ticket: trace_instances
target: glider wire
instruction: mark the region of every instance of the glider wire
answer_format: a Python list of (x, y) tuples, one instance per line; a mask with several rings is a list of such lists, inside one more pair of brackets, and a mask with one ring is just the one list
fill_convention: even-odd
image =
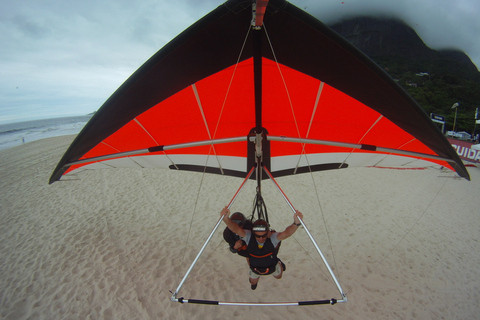
[[(320, 264), (316, 261), (311, 253), (311, 251), (307, 250), (307, 248), (297, 239), (295, 235), (292, 236), (292, 237), (296, 242), (303, 250), (304, 252), (310, 259), (318, 268), (324, 275), (327, 279), (329, 279), (331, 278), (329, 274), (324, 270), (322, 264)], [(282, 225), (284, 226), (285, 230), (288, 226), (285, 226), (282, 222)]]
[(210, 259), (211, 257), (216, 251), (224, 241), (223, 239), (220, 239), (220, 241), (218, 241), (218, 243), (215, 247), (210, 253), (202, 262), (198, 267), (199, 270), (204, 266), (207, 261), (211, 261)]
[[(445, 179), (444, 183), (442, 185), (426, 208), (402, 237), (394, 246), (378, 263), (373, 266), (372, 270), (368, 273), (353, 286), (352, 285), (352, 290), (363, 283), (370, 275), (374, 273), (377, 268), (390, 256), (393, 251), (395, 251), (400, 244), (407, 236), (423, 217), (428, 210), (435, 201), (449, 179)], [(452, 173), (449, 175), (452, 176)]]
[(192, 212), (191, 219), (185, 242), (183, 253), (183, 260), (181, 261), (185, 261), (185, 259), (187, 251), (187, 245), (188, 245), (191, 232), (193, 224), (193, 222), (196, 212), (196, 210), (202, 187), (203, 184), (207, 166), (206, 164), (205, 166), (201, 176), (200, 183), (198, 189), (197, 195), (195, 200), (194, 207)]
[[(324, 225), (330, 249), (333, 259), (337, 275), (339, 270), (336, 261), (331, 240), (322, 207), (320, 199), (318, 194), (318, 190), (308, 158), (305, 149), (305, 142), (302, 145), (302, 150), (297, 167), (298, 167), (301, 158), (304, 154), (307, 163), (315, 191), (316, 196), (318, 204)], [(281, 69), (272, 44), (266, 28), (264, 23), (264, 29), (276, 64), (286, 91), (297, 133), (299, 138), (301, 138), (301, 134), (299, 128), (298, 123), (293, 105), (287, 84)], [(320, 84), (313, 112), (315, 113), (317, 108), (321, 93), (323, 90), (323, 82), (320, 82)], [(302, 248), (306, 251), (304, 247), (299, 243)], [(312, 256), (308, 254), (312, 260), (313, 260)], [(307, 131), (310, 132), (310, 126)], [(315, 261), (313, 262), (320, 267)], [(313, 120), (314, 113), (312, 117)]]
[(340, 277), (339, 270), (336, 260), (330, 235), (325, 216), (320, 199), (319, 193), (318, 190), (317, 185), (315, 182), (315, 178), (312, 171), (306, 155), (305, 155), (308, 165), (315, 192), (316, 197), (319, 208), (322, 218), (326, 233), (328, 241), (328, 242), (332, 256), (337, 276)]
[(293, 105), (289, 91), (287, 86), (286, 81), (282, 72), (272, 44), (266, 28), (265, 24), (263, 25), (265, 32), (266, 36), (270, 46), (275, 62), (281, 77), (287, 95), (291, 110), (297, 132), (299, 138), (301, 138), (300, 132), (294, 110)]
[(231, 77), (230, 82), (228, 86), (219, 116), (217, 122), (214, 132), (213, 136), (215, 139), (220, 122), (227, 100), (236, 72), (239, 63), (245, 47), (251, 29), (250, 25), (249, 25), (247, 33), (241, 48)]
[[(367, 135), (376, 125), (383, 117), (383, 115), (380, 115), (376, 120), (364, 134), (358, 141), (357, 144), (360, 144)], [(345, 159), (343, 161), (340, 166), (340, 168), (345, 164), (348, 159), (353, 153), (355, 150), (356, 149), (352, 149)]]
[[(135, 116), (134, 120), (141, 129), (146, 133), (147, 133), (152, 140), (156, 145), (156, 146), (160, 146), (160, 145), (153, 136), (143, 125)], [(164, 156), (170, 161), (171, 165), (172, 165), (178, 170), (177, 164), (172, 161), (172, 160), (165, 151), (162, 151)], [(130, 159), (138, 165), (143, 168), (142, 166), (135, 161), (130, 157), (127, 157)], [(118, 152), (120, 152), (119, 150)]]
[[(213, 135), (212, 137), (200, 102), (200, 98), (197, 90), (195, 84), (192, 84), (192, 88), (198, 103), (199, 103), (199, 107), (203, 117), (207, 132), (210, 138), (211, 139), (215, 139), (226, 102), (236, 73), (237, 68), (245, 47), (247, 39), (251, 29), (250, 25), (249, 25), (247, 33), (239, 53), (230, 81), (222, 106), (216, 125)], [(187, 243), (188, 245), (194, 218), (204, 179), (208, 164), (209, 159), (212, 151), (216, 154), (215, 150), (213, 145), (210, 145), (209, 151), (207, 155), (200, 182), (196, 198), (186, 239), (184, 249), (183, 261), (185, 261), (186, 251)], [(217, 158), (220, 169), (223, 173), (220, 162)]]
[[(193, 91), (200, 111), (204, 122), (205, 128), (207, 132), (209, 139), (211, 140), (213, 139), (205, 115), (204, 111), (199, 94), (197, 88), (195, 84), (191, 85)], [(211, 144), (205, 165), (205, 167), (207, 166), (209, 158), (212, 153), (217, 161), (217, 163), (222, 175), (224, 174), (222, 166), (220, 162), (215, 148), (213, 144)]]
[[(394, 153), (389, 153), (387, 154), (373, 165), (375, 167), (379, 165), (388, 157)], [(404, 143), (398, 147), (394, 148), (398, 150), (399, 150), (410, 143), (418, 139), (414, 138), (409, 141)], [(413, 162), (414, 162), (420, 159), (415, 158), (411, 160), (413, 161), (407, 162), (409, 163), (404, 163), (403, 166), (407, 166)]]
[[(302, 153), (305, 157), (309, 170), (318, 204), (326, 232), (329, 245), (337, 275), (340, 277), (338, 268), (329, 232), (324, 213), (320, 199), (317, 184), (315, 183), (315, 179), (308, 157), (307, 153), (305, 149), (306, 144), (304, 142), (302, 145)], [(306, 138), (308, 138), (319, 103), (324, 86), (324, 82), (320, 81), (319, 87), (318, 89), (314, 107), (312, 114), (310, 118), (310, 123), (307, 131)]]

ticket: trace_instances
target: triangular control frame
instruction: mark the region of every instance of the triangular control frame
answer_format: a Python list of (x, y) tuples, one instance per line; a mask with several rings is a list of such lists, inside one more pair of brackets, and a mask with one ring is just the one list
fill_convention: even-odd
[[(315, 300), (291, 302), (235, 302), (195, 299), (187, 299), (183, 297), (178, 297), (179, 292), (189, 275), (224, 218), (220, 217), (215, 226), (202, 247), (186, 273), (177, 288), (172, 294), (171, 301), (173, 302), (214, 305), (233, 306), (291, 306), (314, 305), (328, 304), (333, 305), (337, 303), (347, 302), (347, 297), (321, 250), (302, 219), (300, 221), (305, 231), (309, 237), (323, 261), (336, 285), (341, 297), (340, 299), (333, 298), (324, 300)], [(258, 175), (259, 167), (254, 166), (250, 171), (230, 202), (226, 208), (230, 208), (247, 181), (257, 168), (257, 177)], [(274, 183), (278, 190), (279, 190), (293, 212), (297, 212), (285, 194), (267, 168), (263, 166), (265, 172)]]

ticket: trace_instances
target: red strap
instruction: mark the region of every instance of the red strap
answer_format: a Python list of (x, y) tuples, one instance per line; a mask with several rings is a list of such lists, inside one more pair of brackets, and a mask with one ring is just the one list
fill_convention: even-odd
[(271, 255), (274, 253), (272, 253), (272, 252), (265, 255), (261, 256), (257, 256), (252, 254), (250, 254), (251, 257), (258, 258), (263, 258)]
[(269, 272), (269, 268), (266, 268), (266, 271), (262, 273), (263, 272), (258, 271), (257, 268), (254, 268), (255, 271), (259, 274), (267, 274)]
[(247, 250), (247, 245), (244, 245), (239, 248), (238, 249), (237, 251)]

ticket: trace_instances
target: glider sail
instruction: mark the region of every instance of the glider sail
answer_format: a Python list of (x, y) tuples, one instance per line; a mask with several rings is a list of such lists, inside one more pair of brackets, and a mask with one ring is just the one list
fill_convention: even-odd
[(253, 165), (256, 139), (262, 139), (264, 164), (274, 177), (310, 171), (343, 168), (354, 166), (412, 167), (439, 165), (450, 168), (468, 180), (469, 175), (456, 152), (417, 103), (379, 67), (345, 40), (313, 17), (284, 0), (260, 1), (252, 15), (252, 1), (229, 0), (183, 32), (148, 60), (106, 101), (72, 143), (51, 176), (50, 184), (67, 174), (87, 169), (118, 167), (154, 167), (207, 172), (244, 177)]

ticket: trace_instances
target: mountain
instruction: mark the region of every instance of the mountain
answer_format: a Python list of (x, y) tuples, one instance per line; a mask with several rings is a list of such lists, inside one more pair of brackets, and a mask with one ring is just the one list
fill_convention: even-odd
[(396, 19), (369, 17), (357, 17), (341, 21), (330, 26), (334, 30), (371, 58), (388, 73), (417, 100), (427, 113), (435, 113), (445, 116), (447, 122), (446, 130), (452, 130), (454, 119), (454, 113), (451, 108), (454, 103), (459, 103), (456, 125), (456, 131), (464, 130), (470, 133), (474, 131), (474, 118), (475, 110), (480, 104), (480, 73), (475, 65), (465, 53), (459, 50), (452, 49), (444, 50), (434, 50), (428, 47), (413, 29), (401, 20)]

